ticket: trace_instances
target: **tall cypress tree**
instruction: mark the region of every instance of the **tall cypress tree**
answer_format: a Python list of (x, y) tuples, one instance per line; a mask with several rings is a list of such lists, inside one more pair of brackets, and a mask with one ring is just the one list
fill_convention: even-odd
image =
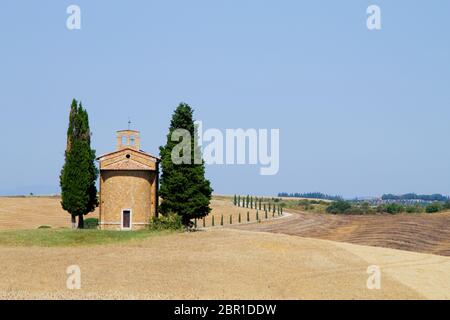
[[(205, 177), (205, 168), (203, 159), (199, 158), (201, 151), (198, 145), (198, 134), (194, 124), (193, 111), (191, 107), (185, 103), (181, 103), (174, 112), (167, 137), (167, 141), (166, 145), (160, 147), (161, 166), (162, 170), (160, 189), (160, 195), (163, 199), (160, 209), (163, 214), (174, 213), (181, 215), (183, 224), (187, 227), (192, 227), (191, 219), (197, 218), (201, 218), (209, 214), (211, 210), (209, 206), (213, 189), (211, 188), (210, 183)], [(185, 157), (184, 151), (189, 149), (190, 155), (190, 163), (175, 163), (172, 157), (172, 151), (178, 144), (186, 141), (172, 141), (172, 133), (177, 129), (183, 129), (189, 132), (191, 138), (187, 149), (183, 149), (177, 156)]]
[(60, 175), (61, 197), (62, 199), (61, 203), (64, 210), (68, 211), (72, 219), (72, 228), (76, 227), (76, 218), (78, 215), (78, 228), (84, 228), (84, 215), (94, 211), (98, 204), (96, 182), (98, 175), (98, 170), (95, 164), (95, 151), (90, 147), (91, 137), (88, 115), (85, 109), (73, 99), (70, 112), (69, 123), (67, 134), (67, 143), (65, 155), (65, 162)]

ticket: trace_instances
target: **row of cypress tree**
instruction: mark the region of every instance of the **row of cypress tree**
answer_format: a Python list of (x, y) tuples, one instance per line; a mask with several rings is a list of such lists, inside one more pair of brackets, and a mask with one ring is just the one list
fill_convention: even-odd
[(247, 208), (263, 210), (266, 211), (266, 210), (268, 206), (268, 211), (275, 210), (282, 208), (282, 206), (278, 204), (278, 209), (276, 209), (276, 205), (277, 206), (275, 202), (262, 197), (255, 197), (247, 195), (247, 196), (234, 195), (233, 203), (235, 206)]
[[(166, 145), (160, 147), (160, 153), (162, 174), (159, 193), (163, 200), (160, 209), (161, 213), (167, 215), (172, 213), (180, 215), (183, 223), (187, 227), (191, 227), (193, 218), (201, 218), (209, 214), (211, 210), (210, 205), (212, 190), (210, 183), (205, 177), (205, 167), (203, 159), (198, 163), (189, 163), (175, 164), (172, 160), (172, 152), (174, 148), (180, 141), (172, 138), (172, 133), (177, 129), (186, 129), (190, 134), (191, 138), (189, 151), (191, 155), (190, 159), (195, 159), (195, 155), (200, 153), (197, 130), (194, 124), (193, 109), (185, 103), (181, 103), (174, 112), (167, 137)], [(76, 220), (78, 216), (78, 228), (84, 228), (84, 216), (94, 211), (98, 204), (96, 183), (99, 172), (95, 163), (95, 150), (91, 148), (91, 134), (88, 115), (82, 104), (73, 99), (70, 110), (69, 123), (67, 133), (67, 144), (65, 154), (65, 162), (60, 175), (61, 197), (61, 206), (72, 216), (72, 227), (77, 228)]]

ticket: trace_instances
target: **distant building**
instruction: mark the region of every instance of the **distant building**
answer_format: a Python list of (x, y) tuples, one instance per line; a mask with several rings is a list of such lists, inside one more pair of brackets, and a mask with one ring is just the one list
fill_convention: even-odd
[(158, 191), (159, 159), (140, 150), (140, 132), (132, 130), (123, 130), (117, 132), (117, 146), (116, 151), (104, 155), (98, 158), (100, 165), (100, 208), (99, 223), (100, 229), (107, 230), (133, 230), (142, 229), (148, 226), (151, 218), (158, 216)]

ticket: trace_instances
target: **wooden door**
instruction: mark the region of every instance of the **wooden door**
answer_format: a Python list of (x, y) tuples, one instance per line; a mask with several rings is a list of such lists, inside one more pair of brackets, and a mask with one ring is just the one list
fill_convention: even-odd
[(122, 215), (122, 229), (131, 229), (131, 211), (129, 210), (123, 210)]

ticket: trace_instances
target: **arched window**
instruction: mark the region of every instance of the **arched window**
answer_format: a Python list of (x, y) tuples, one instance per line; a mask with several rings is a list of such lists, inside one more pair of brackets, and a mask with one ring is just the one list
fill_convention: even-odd
[(135, 145), (135, 137), (136, 136), (132, 135), (130, 137), (130, 145), (133, 146)]

